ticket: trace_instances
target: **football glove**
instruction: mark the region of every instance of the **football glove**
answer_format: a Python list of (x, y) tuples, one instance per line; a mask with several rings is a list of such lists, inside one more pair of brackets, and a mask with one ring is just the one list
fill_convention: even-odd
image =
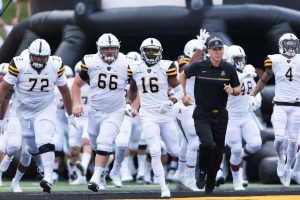
[(130, 117), (134, 117), (132, 115), (132, 111), (133, 109), (130, 104), (127, 103), (125, 107), (125, 115), (129, 116)]
[(250, 96), (249, 99), (249, 109), (250, 111), (254, 111), (258, 109), (259, 108), (261, 104), (259, 100), (255, 97), (254, 96)]
[(164, 114), (172, 110), (172, 108), (174, 104), (171, 100), (167, 100), (169, 101), (165, 101), (159, 108), (159, 112), (162, 114)]
[(206, 41), (210, 36), (209, 32), (206, 31), (206, 29), (200, 29), (200, 32), (198, 36), (197, 34), (197, 38), (199, 45), (199, 46), (202, 51), (205, 46)]

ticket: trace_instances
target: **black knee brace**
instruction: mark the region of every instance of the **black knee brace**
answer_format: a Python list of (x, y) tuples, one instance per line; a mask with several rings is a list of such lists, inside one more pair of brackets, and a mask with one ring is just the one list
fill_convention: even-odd
[(111, 152), (104, 151), (98, 150), (97, 149), (96, 154), (104, 156), (108, 156), (113, 153)]
[(143, 150), (147, 149), (147, 145), (140, 145), (139, 144), (138, 149)]
[(53, 153), (55, 149), (55, 145), (53, 144), (47, 143), (49, 144), (45, 144), (39, 147), (39, 154), (41, 154), (53, 151)]

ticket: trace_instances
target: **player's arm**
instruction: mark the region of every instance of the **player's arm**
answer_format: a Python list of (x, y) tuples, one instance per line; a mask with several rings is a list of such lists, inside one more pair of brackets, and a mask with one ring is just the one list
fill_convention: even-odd
[(65, 107), (68, 114), (68, 115), (72, 115), (72, 101), (71, 94), (69, 88), (67, 84), (66, 84), (62, 86), (58, 86), (58, 88), (62, 96), (63, 102)]
[(132, 102), (131, 103), (137, 98), (138, 90), (136, 83), (136, 82), (133, 77), (133, 73), (129, 65), (127, 68), (127, 73), (129, 80), (130, 85), (127, 96), (128, 101)]
[(88, 70), (84, 60), (82, 60), (81, 69), (80, 73), (76, 76), (72, 85), (72, 90), (73, 108), (73, 115), (77, 117), (80, 117), (83, 112), (83, 108), (81, 104), (81, 93), (80, 89), (89, 79)]
[[(12, 94), (13, 93), (12, 89), (14, 84), (16, 83), (18, 78), (19, 72), (18, 68), (16, 66), (14, 59), (10, 62), (10, 64), (8, 68), (8, 72), (4, 77), (1, 84), (0, 85), (0, 108), (1, 114), (5, 115), (6, 110), (8, 105), (5, 101), (10, 99)], [(7, 99), (8, 97), (9, 99)]]
[(173, 62), (167, 71), (168, 81), (168, 85), (173, 88), (174, 92), (174, 96), (171, 98), (170, 99), (173, 103), (177, 103), (184, 95), (183, 88), (178, 79), (177, 78), (177, 71), (176, 66)]
[(3, 120), (6, 112), (9, 105), (9, 103), (14, 92), (14, 91), (13, 87), (11, 87), (6, 94), (4, 99), (1, 105), (0, 116), (0, 120)]
[(131, 103), (134, 102), (135, 98), (136, 99), (138, 95), (138, 89), (136, 83), (136, 81), (132, 78), (131, 77), (130, 84), (130, 85), (127, 96), (128, 99)]
[(12, 85), (11, 85), (4, 80), (3, 80), (1, 84), (0, 85), (0, 116), (0, 120), (3, 120), (9, 104), (9, 102), (13, 93)]
[(255, 88), (252, 91), (250, 95), (252, 96), (256, 96), (265, 86), (270, 79), (271, 79), (273, 75), (272, 66), (272, 62), (270, 58), (269, 60), (268, 56), (264, 63), (265, 68), (266, 68), (264, 73), (263, 73), (261, 77), (257, 83)]
[(186, 64), (180, 68), (180, 72), (182, 72), (185, 68), (189, 68), (190, 66), (191, 65), (196, 62), (203, 60), (204, 56), (204, 51), (200, 49), (196, 49), (196, 50), (193, 55), (189, 63)]

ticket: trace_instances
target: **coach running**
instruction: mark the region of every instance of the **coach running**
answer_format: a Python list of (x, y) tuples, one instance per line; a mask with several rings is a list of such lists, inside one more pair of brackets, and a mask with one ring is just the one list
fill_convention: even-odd
[(214, 190), (216, 174), (221, 164), (224, 147), (224, 143), (228, 120), (228, 114), (226, 107), (228, 95), (232, 95), (236, 96), (240, 94), (240, 83), (234, 66), (222, 59), (224, 51), (222, 40), (215, 37), (208, 41), (208, 48), (209, 58), (203, 61), (197, 62), (186, 67), (180, 74), (180, 80), (183, 86), (185, 96), (183, 100), (184, 105), (189, 105), (189, 99), (186, 95), (186, 79), (194, 76), (196, 77), (194, 91), (196, 106), (193, 115), (195, 128), (201, 144), (200, 144), (197, 158), (196, 183), (198, 188), (203, 189), (205, 185), (205, 193), (210, 193)]

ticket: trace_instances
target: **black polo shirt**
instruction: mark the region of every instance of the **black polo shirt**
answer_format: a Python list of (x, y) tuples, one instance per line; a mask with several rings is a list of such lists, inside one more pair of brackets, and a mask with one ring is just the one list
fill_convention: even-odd
[(240, 85), (238, 77), (234, 66), (231, 64), (222, 60), (219, 67), (213, 67), (209, 58), (203, 61), (194, 63), (189, 67), (184, 70), (186, 77), (189, 78), (196, 75), (195, 81), (195, 85), (194, 90), (196, 105), (199, 108), (207, 109), (211, 110), (216, 109), (225, 109), (227, 104), (228, 94), (224, 90), (224, 84), (230, 84), (233, 88)]

